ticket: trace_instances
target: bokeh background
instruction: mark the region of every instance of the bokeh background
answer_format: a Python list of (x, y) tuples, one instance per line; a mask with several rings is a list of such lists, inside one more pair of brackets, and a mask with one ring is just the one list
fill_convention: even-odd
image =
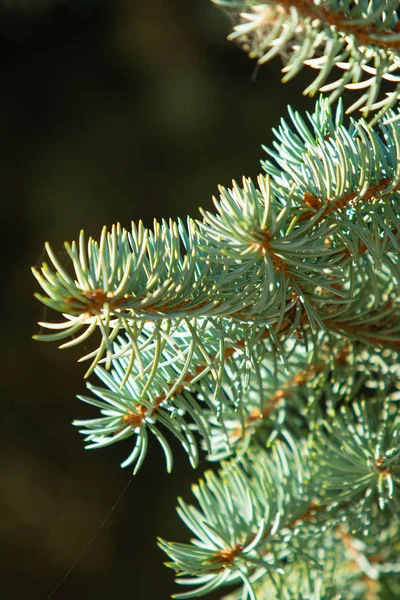
[[(2, 403), (0, 447), (0, 534), (2, 546), (0, 588), (1, 600), (46, 600), (91, 539), (92, 543), (68, 577), (51, 598), (55, 600), (166, 599), (177, 589), (172, 572), (163, 566), (164, 555), (156, 548), (156, 536), (182, 541), (188, 537), (174, 510), (177, 494), (190, 499), (190, 485), (208, 465), (204, 460), (195, 473), (178, 447), (174, 472), (167, 476), (161, 451), (153, 444), (144, 465), (116, 506), (116, 502), (131, 474), (118, 466), (130, 450), (130, 441), (97, 452), (85, 452), (79, 432), (70, 425), (73, 419), (93, 415), (91, 408), (76, 401), (75, 394), (84, 393), (84, 365), (75, 363), (81, 351), (58, 351), (55, 345), (34, 343), (30, 337), (39, 330), (35, 322), (50, 317), (32, 295), (38, 290), (29, 268), (44, 260), (43, 245), (47, 239), (64, 260), (63, 241), (76, 238), (80, 228), (97, 237), (102, 227), (120, 221), (124, 227), (140, 217), (149, 226), (154, 218), (198, 215), (197, 206), (209, 208), (218, 184), (230, 185), (231, 179), (258, 175), (262, 144), (271, 143), (271, 130), (286, 113), (286, 104), (311, 109), (314, 103), (300, 95), (309, 74), (303, 73), (293, 84), (280, 85), (280, 59), (258, 70), (241, 50), (225, 40), (230, 28), (229, 17), (206, 0), (123, 0), (0, 0), (0, 105), (1, 279), (3, 283), (1, 330)], [(108, 520), (96, 535), (97, 528), (108, 515)]]

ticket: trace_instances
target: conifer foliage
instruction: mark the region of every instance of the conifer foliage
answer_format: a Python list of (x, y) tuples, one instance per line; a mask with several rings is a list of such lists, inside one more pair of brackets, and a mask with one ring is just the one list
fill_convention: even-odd
[[(320, 71), (308, 92), (333, 91), (329, 98), (319, 97), (313, 113), (302, 116), (291, 109), (275, 130), (273, 146), (265, 149), (261, 176), (219, 189), (214, 212), (202, 211), (202, 218), (157, 223), (149, 230), (140, 223), (127, 230), (118, 225), (103, 231), (98, 242), (81, 234), (77, 243), (65, 244), (71, 265), (63, 267), (47, 243), (49, 262), (33, 272), (43, 290), (38, 299), (63, 316), (60, 322), (39, 324), (51, 332), (36, 336), (39, 340), (60, 342), (63, 348), (86, 342), (98, 331), (101, 343), (81, 359), (88, 362), (88, 394), (79, 398), (94, 407), (94, 418), (76, 422), (90, 449), (124, 441), (129, 454), (122, 464), (137, 472), (145, 460), (149, 436), (156, 439), (164, 451), (168, 471), (174, 466), (170, 438), (178, 438), (194, 467), (203, 452), (213, 461), (222, 461), (218, 472), (209, 472), (193, 487), (194, 505), (180, 499), (178, 513), (194, 537), (187, 543), (159, 541), (185, 590), (177, 598), (198, 598), (216, 589), (229, 600), (295, 599), (314, 600), (392, 599), (400, 596), (399, 488), (400, 484), (400, 319), (400, 265), (400, 121), (396, 105), (400, 87), (378, 100), (382, 79), (397, 83), (398, 52), (397, 1), (347, 2), (288, 0), (282, 2), (217, 0), (235, 11), (237, 22), (232, 35), (262, 62), (289, 48), (291, 57), (284, 69), (288, 80), (305, 64)], [(345, 118), (342, 101), (330, 106), (346, 87), (363, 90), (361, 98), (347, 110), (363, 109), (363, 118)], [(333, 84), (323, 84), (334, 66), (342, 70), (342, 77)]]
[[(312, 96), (318, 91), (329, 92), (331, 101), (337, 100), (345, 89), (358, 91), (360, 97), (348, 108), (348, 112), (360, 109), (366, 114), (377, 110), (376, 120), (397, 103), (400, 93), (400, 82), (399, 69), (400, 27), (398, 21), (398, 0), (282, 0), (278, 2), (267, 0), (212, 0), (217, 4), (229, 10), (233, 16), (234, 26), (230, 39), (238, 42), (254, 58), (262, 65), (279, 54), (285, 58), (283, 82), (290, 81), (306, 64), (318, 73), (303, 93)], [(384, 82), (389, 82), (390, 90), (379, 97), (381, 87)], [(333, 81), (326, 82), (332, 70), (338, 78)]]

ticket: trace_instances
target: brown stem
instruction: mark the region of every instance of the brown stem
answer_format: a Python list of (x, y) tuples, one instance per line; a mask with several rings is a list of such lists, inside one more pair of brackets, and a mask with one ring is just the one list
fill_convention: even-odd
[[(345, 194), (337, 201), (333, 205), (329, 199), (328, 203), (319, 218), (318, 223), (324, 217), (339, 209), (345, 208), (347, 206), (356, 198), (359, 192), (353, 191)], [(304, 193), (304, 202), (315, 210), (308, 211), (300, 216), (298, 220), (300, 222), (310, 219), (315, 215), (315, 211), (319, 210), (322, 205), (322, 201), (318, 198), (310, 193)], [(371, 184), (370, 186), (363, 195), (360, 201), (364, 201), (376, 197), (378, 193), (386, 189), (390, 183), (390, 179), (386, 177), (381, 179), (378, 184)], [(400, 189), (400, 182), (396, 187), (389, 192), (391, 194)]]

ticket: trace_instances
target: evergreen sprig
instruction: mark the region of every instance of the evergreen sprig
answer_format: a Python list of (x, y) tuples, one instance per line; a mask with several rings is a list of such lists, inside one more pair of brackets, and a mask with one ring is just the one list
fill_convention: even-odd
[[(399, 411), (396, 404), (384, 402), (378, 406), (356, 402), (346, 412), (346, 422), (335, 420), (337, 446), (326, 437), (316, 443), (312, 435), (307, 445), (296, 440), (287, 432), (282, 432), (284, 440), (277, 440), (268, 452), (263, 447), (249, 449), (246, 454), (225, 464), (217, 475), (210, 472), (192, 489), (200, 508), (179, 502), (178, 514), (196, 536), (189, 544), (159, 541), (160, 545), (173, 561), (167, 565), (177, 570), (179, 584), (201, 586), (174, 597), (179, 598), (199, 597), (220, 586), (242, 583), (240, 594), (228, 597), (255, 600), (268, 592), (274, 598), (358, 598), (367, 593), (371, 582), (380, 588), (379, 575), (400, 573), (400, 563), (396, 553), (398, 541), (398, 501), (396, 497), (399, 480)], [(390, 500), (392, 513), (381, 514)], [(330, 422), (327, 418), (323, 425), (330, 434)], [(318, 453), (319, 460), (311, 460), (310, 452)], [(387, 528), (383, 534), (379, 529), (383, 522)], [(340, 579), (335, 573), (342, 570)]]
[[(308, 511), (313, 495), (308, 485), (309, 477), (301, 451), (294, 452), (284, 445), (276, 444), (273, 453), (258, 452), (255, 456), (248, 454), (244, 466), (237, 462), (225, 465), (218, 475), (208, 472), (192, 490), (199, 504), (199, 508), (187, 504), (181, 499), (178, 514), (196, 536), (190, 545), (159, 541), (160, 545), (174, 561), (168, 565), (178, 571), (178, 584), (200, 586), (189, 592), (176, 595), (177, 599), (199, 597), (221, 586), (243, 582), (243, 599), (256, 600), (253, 584), (266, 574), (284, 573), (282, 567), (294, 551), (302, 547), (297, 538), (298, 530), (292, 525)], [(284, 490), (282, 484), (292, 468), (296, 475), (290, 479), (290, 490)]]
[(324, 431), (320, 433), (316, 450), (323, 475), (325, 489), (328, 495), (336, 499), (350, 499), (354, 503), (362, 496), (362, 512), (368, 516), (368, 508), (365, 501), (373, 505), (377, 502), (382, 510), (388, 504), (396, 513), (399, 507), (400, 463), (400, 416), (397, 403), (391, 402), (391, 394), (384, 389), (385, 400), (380, 402), (375, 398), (365, 399), (362, 404), (356, 403), (342, 409), (341, 414), (336, 416), (334, 421), (324, 423)]
[[(144, 460), (149, 432), (157, 437), (166, 455), (168, 469), (172, 468), (172, 455), (163, 431), (169, 430), (182, 444), (195, 466), (199, 458), (194, 429), (200, 432), (208, 454), (217, 459), (231, 452), (233, 440), (247, 438), (271, 414), (272, 435), (288, 417), (282, 401), (272, 410), (274, 396), (280, 400), (302, 383), (309, 395), (309, 402), (302, 405), (292, 398), (290, 405), (300, 423), (320, 395), (330, 398), (319, 372), (339, 374), (326, 358), (328, 347), (333, 358), (343, 353), (343, 338), (372, 346), (383, 345), (396, 352), (400, 345), (398, 242), (400, 236), (399, 203), (400, 167), (396, 158), (400, 143), (400, 126), (395, 122), (370, 131), (362, 120), (344, 127), (341, 105), (335, 115), (321, 98), (307, 125), (296, 112), (290, 111), (293, 131), (284, 120), (275, 132), (276, 142), (263, 166), (268, 174), (258, 179), (258, 188), (249, 179), (229, 190), (221, 187), (215, 214), (203, 211), (203, 221), (156, 223), (151, 232), (140, 224), (129, 232), (117, 225), (108, 233), (104, 229), (99, 243), (91, 239), (86, 247), (83, 232), (78, 243), (65, 244), (75, 274), (70, 275), (47, 244), (54, 271), (45, 264), (35, 275), (48, 295), (39, 299), (65, 316), (64, 323), (41, 323), (58, 333), (36, 337), (45, 340), (60, 340), (79, 334), (60, 347), (79, 344), (99, 328), (102, 336), (101, 346), (84, 358), (93, 359), (88, 375), (94, 369), (105, 387), (88, 385), (94, 396), (80, 398), (101, 409), (101, 417), (78, 422), (90, 448), (107, 445), (134, 435), (136, 445), (124, 465), (135, 464), (135, 472)], [(319, 376), (318, 392), (309, 389), (308, 378), (314, 384)], [(356, 360), (357, 352), (345, 350)]]
[[(305, 95), (314, 96), (318, 91), (330, 93), (329, 100), (333, 102), (342, 96), (345, 89), (359, 91), (360, 97), (347, 109), (349, 113), (359, 108), (365, 115), (377, 110), (374, 121), (380, 118), (397, 103), (400, 95), (400, 77), (398, 71), (400, 64), (400, 37), (398, 21), (398, 11), (399, 5), (397, 0), (371, 0), (363, 2), (328, 0), (317, 1), (295, 0), (212, 0), (216, 4), (229, 10), (233, 17), (234, 27), (228, 39), (236, 41), (246, 50), (251, 58), (256, 58), (261, 65), (281, 54), (286, 63), (282, 70), (284, 74), (282, 81), (286, 82), (294, 78), (305, 65), (317, 71), (317, 75), (304, 91)], [(394, 88), (381, 99), (379, 95), (382, 85), (387, 82)], [(336, 80), (327, 83), (327, 78), (336, 67), (342, 71)]]
[[(88, 394), (78, 398), (100, 410), (96, 418), (75, 421), (90, 449), (133, 438), (129, 455), (122, 464), (137, 472), (146, 457), (149, 435), (162, 446), (169, 472), (174, 464), (170, 438), (178, 439), (195, 468), (202, 448), (210, 461), (226, 460), (217, 472), (208, 472), (193, 489), (197, 507), (179, 499), (179, 515), (195, 537), (188, 544), (158, 540), (181, 584), (191, 588), (175, 597), (192, 599), (227, 586), (238, 586), (225, 600), (356, 600), (390, 600), (400, 596), (399, 488), (400, 482), (400, 318), (400, 122), (398, 110), (392, 110), (399, 94), (397, 2), (378, 0), (355, 2), (318, 1), (217, 0), (217, 4), (241, 9), (241, 21), (232, 34), (263, 62), (289, 49), (285, 79), (291, 78), (306, 64), (321, 71), (306, 92), (331, 91), (330, 99), (320, 98), (306, 120), (289, 107), (289, 119), (280, 121), (256, 183), (249, 179), (219, 189), (214, 212), (202, 211), (202, 219), (155, 222), (150, 230), (140, 222), (127, 230), (118, 225), (102, 231), (99, 242), (80, 233), (79, 241), (65, 244), (70, 263), (64, 267), (48, 243), (46, 247), (51, 264), (32, 270), (44, 293), (36, 295), (45, 305), (64, 316), (61, 322), (39, 324), (53, 332), (35, 336), (40, 340), (61, 342), (61, 349), (80, 344), (100, 332), (100, 344), (80, 360), (91, 361), (86, 377), (94, 373), (100, 382), (87, 382)], [(372, 121), (345, 119), (341, 101), (334, 111), (329, 104), (347, 88), (361, 89), (361, 97), (348, 110), (377, 111)], [(395, 82), (395, 89), (382, 101), (376, 100), (383, 80)], [(333, 84), (324, 84), (333, 66), (341, 68), (344, 75)]]

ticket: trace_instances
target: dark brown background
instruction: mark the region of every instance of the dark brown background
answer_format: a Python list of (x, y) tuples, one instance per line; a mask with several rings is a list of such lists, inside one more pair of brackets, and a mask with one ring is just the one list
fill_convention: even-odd
[[(128, 481), (131, 473), (118, 467), (131, 448), (130, 441), (100, 451), (86, 452), (72, 419), (95, 415), (93, 410), (75, 400), (75, 394), (84, 392), (84, 365), (76, 364), (77, 351), (58, 351), (55, 345), (32, 342), (36, 322), (50, 317), (32, 295), (37, 288), (28, 268), (41, 263), (43, 243), (48, 239), (63, 259), (62, 242), (76, 238), (80, 228), (97, 237), (102, 226), (119, 221), (128, 228), (130, 221), (141, 218), (150, 226), (153, 217), (197, 216), (197, 206), (209, 207), (218, 183), (229, 185), (232, 178), (258, 174), (262, 143), (271, 143), (270, 130), (286, 112), (285, 104), (312, 109), (313, 103), (299, 94), (308, 74), (285, 86), (279, 85), (280, 60), (262, 68), (254, 79), (254, 65), (241, 50), (224, 40), (230, 28), (228, 18), (205, 0), (154, 0), (150, 2), (78, 0), (6, 0), (0, 3), (0, 53), (1, 277), (4, 282), (1, 325), (2, 377), (0, 531), (2, 546), (0, 592), (1, 600), (45, 600), (97, 530)], [(167, 476), (161, 451), (153, 444), (144, 465), (77, 566), (55, 594), (54, 600), (78, 599), (93, 600), (129, 598), (133, 600), (166, 599), (177, 589), (172, 572), (163, 566), (164, 555), (156, 548), (156, 536), (183, 541), (188, 537), (174, 510), (177, 494), (190, 498), (189, 486), (207, 465), (203, 462), (194, 474), (180, 449), (176, 449), (176, 465), (172, 474)]]

